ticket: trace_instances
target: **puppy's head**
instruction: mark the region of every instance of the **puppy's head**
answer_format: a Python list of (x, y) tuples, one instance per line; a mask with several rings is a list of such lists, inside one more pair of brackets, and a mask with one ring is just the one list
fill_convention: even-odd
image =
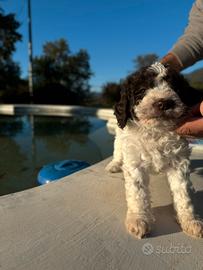
[(123, 129), (129, 119), (142, 123), (140, 124), (149, 122), (153, 125), (162, 124), (167, 125), (167, 123), (178, 123), (186, 113), (191, 106), (201, 101), (202, 95), (196, 90), (189, 86), (188, 82), (184, 78), (183, 76), (168, 67), (156, 61), (156, 63), (137, 72), (130, 75), (124, 82), (122, 86), (120, 101), (115, 106), (115, 114), (117, 118), (118, 124)]

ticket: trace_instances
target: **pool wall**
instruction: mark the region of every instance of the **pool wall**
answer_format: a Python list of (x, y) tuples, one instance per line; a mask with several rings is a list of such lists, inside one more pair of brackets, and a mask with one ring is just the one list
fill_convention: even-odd
[[(107, 128), (109, 133), (111, 134), (115, 134), (115, 129), (117, 121), (114, 115), (113, 109), (100, 108), (88, 107), (79, 106), (63, 105), (49, 105), (27, 104), (0, 104), (0, 115), (9, 115), (28, 114), (50, 116), (69, 116), (78, 115), (95, 116), (99, 118), (99, 119), (106, 120), (107, 122)], [(190, 143), (191, 148), (192, 146), (192, 151), (203, 151), (203, 144), (198, 144), (196, 139), (193, 144), (193, 142)]]
[(110, 118), (114, 118), (113, 111), (112, 109), (105, 109), (89, 107), (77, 106), (54, 105), (46, 105), (24, 104), (10, 104), (6, 105), (2, 104), (1, 106), (0, 104), (0, 114), (8, 115), (23, 114), (45, 115), (58, 116), (71, 116), (75, 114), (80, 115), (89, 115), (96, 116), (102, 119), (107, 120)]
[(78, 115), (95, 116), (99, 118), (99, 119), (106, 120), (107, 122), (107, 126), (109, 133), (114, 134), (115, 132), (116, 123), (116, 119), (113, 112), (113, 109), (99, 108), (90, 107), (62, 105), (47, 105), (25, 104), (0, 104), (0, 115), (9, 115), (30, 114), (36, 115), (53, 116), (69, 116)]

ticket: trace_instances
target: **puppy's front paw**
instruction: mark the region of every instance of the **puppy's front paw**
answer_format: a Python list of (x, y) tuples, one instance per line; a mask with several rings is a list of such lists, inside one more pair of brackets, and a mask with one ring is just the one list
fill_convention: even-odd
[(183, 232), (184, 232), (189, 235), (195, 237), (199, 238), (203, 238), (203, 221), (196, 219), (192, 219), (194, 220), (187, 220), (183, 222), (181, 222), (181, 226), (183, 230)]
[(126, 221), (126, 227), (129, 233), (130, 233), (134, 236), (139, 239), (143, 238), (145, 236), (150, 233), (150, 227), (149, 222), (148, 222), (145, 220), (136, 216), (135, 214), (127, 214)]
[(121, 172), (122, 171), (121, 167), (121, 163), (117, 161), (112, 160), (106, 167), (105, 169), (110, 172), (113, 173)]

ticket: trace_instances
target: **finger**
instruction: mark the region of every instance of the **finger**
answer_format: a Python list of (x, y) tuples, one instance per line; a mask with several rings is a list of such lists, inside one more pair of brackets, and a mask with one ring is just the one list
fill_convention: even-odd
[(193, 118), (187, 119), (187, 122), (183, 123), (181, 126), (176, 129), (176, 132), (180, 135), (192, 137), (203, 138), (203, 117), (195, 117), (197, 118)]
[(201, 116), (202, 115), (200, 111), (201, 104), (202, 104), (202, 113), (203, 111), (203, 104), (202, 103), (199, 103), (195, 105), (191, 108), (190, 113), (191, 116)]
[(203, 100), (200, 104), (200, 112), (203, 117)]

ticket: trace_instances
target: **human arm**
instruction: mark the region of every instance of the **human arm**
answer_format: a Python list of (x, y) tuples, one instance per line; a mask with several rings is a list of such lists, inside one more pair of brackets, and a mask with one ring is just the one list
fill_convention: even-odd
[[(160, 60), (164, 64), (168, 64), (174, 69), (179, 72), (184, 69), (192, 65), (196, 62), (203, 58), (203, 0), (196, 0), (190, 12), (188, 25), (186, 28), (184, 33), (174, 45), (173, 48)], [(203, 102), (194, 106), (188, 116), (181, 124), (177, 129), (177, 133), (184, 136), (190, 137), (203, 138)]]
[(164, 64), (168, 64), (178, 71), (180, 71), (192, 65), (199, 60), (203, 59), (203, 0), (196, 0), (190, 12), (188, 25), (185, 30), (184, 34), (179, 38), (167, 55), (162, 58), (161, 62)]

